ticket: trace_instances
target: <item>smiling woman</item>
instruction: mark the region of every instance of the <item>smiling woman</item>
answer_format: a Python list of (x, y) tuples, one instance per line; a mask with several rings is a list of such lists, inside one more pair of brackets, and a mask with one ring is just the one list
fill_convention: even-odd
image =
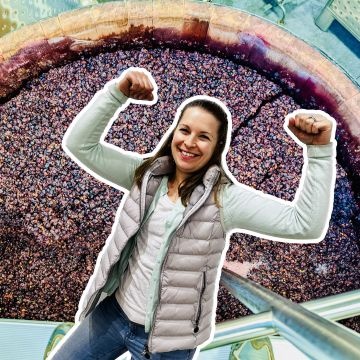
[[(53, 352), (53, 359), (84, 359), (101, 354), (105, 359), (113, 359), (128, 350), (135, 357), (142, 355), (147, 358), (164, 359), (191, 359), (198, 347), (211, 338), (213, 316), (220, 272), (226, 249), (227, 234), (237, 229), (256, 232), (270, 239), (279, 239), (318, 242), (322, 239), (330, 218), (335, 178), (335, 121), (325, 113), (302, 110), (288, 117), (288, 130), (297, 141), (309, 134), (311, 140), (306, 141), (308, 164), (302, 187), (295, 203), (285, 202), (244, 187), (232, 180), (225, 161), (231, 130), (229, 112), (222, 103), (209, 97), (189, 99), (180, 106), (173, 124), (153, 155), (144, 160), (133, 154), (112, 148), (100, 140), (100, 136), (118, 109), (123, 110), (131, 102), (144, 105), (157, 103), (155, 79), (144, 69), (131, 68), (124, 71), (119, 78), (106, 85), (77, 116), (65, 134), (63, 141), (64, 150), (87, 171), (95, 172), (107, 180), (116, 179), (115, 183), (130, 192), (120, 208), (119, 218), (114, 223), (113, 232), (99, 256), (94, 272), (81, 298), (76, 318), (77, 324)], [(316, 124), (309, 125), (309, 118), (316, 116)], [(181, 196), (181, 203), (167, 200), (166, 194), (172, 201)]]

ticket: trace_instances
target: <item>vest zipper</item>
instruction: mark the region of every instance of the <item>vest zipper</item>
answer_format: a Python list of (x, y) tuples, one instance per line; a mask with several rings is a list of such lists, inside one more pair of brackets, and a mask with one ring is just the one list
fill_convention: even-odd
[(201, 313), (201, 303), (202, 297), (206, 287), (206, 273), (204, 270), (202, 273), (202, 285), (199, 297), (198, 306), (196, 314), (195, 321), (194, 333), (197, 333), (199, 330), (199, 324)]
[[(154, 325), (154, 317), (157, 311), (158, 307), (160, 301), (159, 301), (161, 293), (161, 282), (162, 284), (161, 277), (163, 272), (163, 268), (168, 256), (168, 249), (165, 256), (160, 271), (160, 277), (159, 284), (158, 299), (156, 307), (153, 314), (152, 324), (150, 329), (148, 339), (144, 347), (144, 352), (143, 350), (144, 355), (146, 358), (150, 358), (150, 354), (152, 354), (149, 352), (148, 343), (150, 342), (152, 331), (153, 333)], [(173, 238), (174, 237), (176, 233), (180, 226), (179, 225), (174, 234)], [(171, 238), (170, 242), (170, 244), (172, 240)]]
[[(149, 351), (148, 345), (150, 341), (152, 332), (153, 332), (154, 326), (154, 317), (157, 311), (160, 300), (158, 299), (156, 307), (153, 314), (152, 324), (150, 329), (148, 339), (144, 347), (144, 349), (142, 353), (145, 357), (145, 358), (149, 359), (151, 354)], [(168, 255), (168, 251), (167, 250), (163, 263), (161, 267), (160, 273), (159, 288), (158, 295), (160, 298), (161, 290), (161, 275), (163, 271), (163, 267)]]
[(147, 359), (150, 359), (150, 353), (148, 347), (148, 343), (146, 343), (144, 347), (144, 349), (141, 354), (143, 356)]

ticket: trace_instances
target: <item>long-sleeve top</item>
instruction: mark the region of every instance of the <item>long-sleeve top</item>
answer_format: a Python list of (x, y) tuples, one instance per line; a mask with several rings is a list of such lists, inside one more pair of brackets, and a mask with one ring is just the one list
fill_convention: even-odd
[[(301, 184), (293, 201), (289, 202), (261, 192), (242, 184), (228, 184), (221, 190), (221, 216), (225, 231), (230, 232), (241, 231), (257, 233), (266, 238), (272, 237), (296, 240), (311, 239), (320, 240), (327, 225), (332, 207), (335, 172), (335, 158), (336, 140), (326, 145), (308, 145), (304, 148), (306, 169), (303, 173)], [(123, 191), (130, 190), (133, 181), (135, 169), (142, 163), (143, 157), (136, 153), (125, 151), (107, 143), (103, 140), (119, 112), (127, 106), (129, 99), (118, 90), (115, 82), (111, 82), (96, 94), (92, 100), (77, 116), (65, 134), (63, 141), (63, 148), (71, 157), (95, 177)]]
[[(222, 187), (220, 194), (220, 216), (225, 231), (229, 237), (232, 232), (239, 231), (275, 240), (298, 242), (306, 240), (313, 242), (318, 242), (324, 237), (330, 217), (333, 201), (333, 193), (335, 178), (335, 158), (336, 140), (326, 145), (308, 145), (304, 147), (304, 155), (305, 161), (301, 184), (293, 202), (285, 201), (238, 183), (230, 183)], [(132, 187), (135, 169), (143, 162), (143, 157), (138, 154), (122, 150), (111, 144), (105, 143), (104, 138), (120, 111), (124, 110), (129, 103), (129, 99), (117, 89), (116, 82), (112, 81), (96, 94), (90, 102), (77, 116), (66, 133), (63, 140), (63, 148), (73, 160), (77, 162), (95, 177), (123, 191), (128, 191)], [(176, 212), (171, 212), (164, 225), (164, 234), (168, 237), (172, 236), (178, 222), (176, 218), (172, 218), (173, 213), (178, 217)], [(162, 181), (158, 191), (162, 194), (167, 194), (167, 181)], [(147, 278), (145, 282), (151, 281)]]

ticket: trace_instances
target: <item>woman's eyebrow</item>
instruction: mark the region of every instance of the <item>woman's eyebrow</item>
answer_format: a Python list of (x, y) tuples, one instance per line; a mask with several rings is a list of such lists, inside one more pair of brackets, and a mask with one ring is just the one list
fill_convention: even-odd
[[(205, 131), (201, 131), (200, 133), (204, 133), (209, 135), (213, 137), (213, 135), (209, 132)], [(187, 125), (182, 123), (178, 125), (181, 126), (185, 126), (187, 128), (191, 128)]]

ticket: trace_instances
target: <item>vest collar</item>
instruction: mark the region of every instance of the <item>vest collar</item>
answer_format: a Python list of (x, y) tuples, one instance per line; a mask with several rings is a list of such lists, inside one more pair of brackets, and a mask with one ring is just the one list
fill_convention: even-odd
[[(156, 176), (169, 174), (174, 168), (175, 164), (170, 156), (164, 156), (155, 160), (148, 170), (151, 174)], [(212, 187), (217, 180), (220, 173), (220, 169), (218, 165), (213, 165), (208, 168), (203, 178), (203, 183), (207, 189), (207, 187)]]

